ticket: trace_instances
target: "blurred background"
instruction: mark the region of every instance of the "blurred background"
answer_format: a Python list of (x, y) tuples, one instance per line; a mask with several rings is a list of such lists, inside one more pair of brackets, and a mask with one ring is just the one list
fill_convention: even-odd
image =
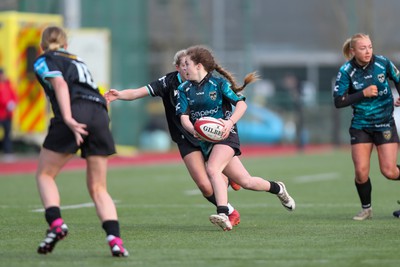
[[(339, 145), (348, 143), (348, 129), (351, 117), (351, 108), (335, 110), (332, 100), (332, 86), (339, 68), (345, 61), (341, 52), (344, 41), (354, 33), (363, 32), (370, 35), (374, 46), (374, 53), (386, 56), (396, 64), (400, 62), (400, 37), (397, 24), (400, 1), (396, 0), (233, 0), (7, 0), (0, 0), (0, 64), (16, 88), (19, 101), (13, 121), (13, 139), (16, 144), (15, 149), (21, 151), (39, 148), (46, 132), (48, 118), (51, 114), (42, 90), (32, 74), (32, 62), (41, 52), (38, 46), (42, 29), (49, 24), (64, 26), (69, 34), (70, 52), (78, 54), (88, 65), (96, 81), (103, 91), (113, 88), (120, 89), (141, 87), (173, 70), (172, 60), (176, 51), (198, 43), (211, 47), (219, 63), (234, 74), (240, 84), (246, 74), (257, 70), (263, 79), (245, 89), (249, 109), (238, 125), (242, 144), (285, 144), (296, 145), (301, 148), (309, 144), (330, 144)], [(111, 104), (112, 130), (118, 147), (142, 150), (168, 151), (175, 148), (169, 137), (162, 102), (157, 98), (148, 97), (141, 100), (126, 102), (118, 101)]]

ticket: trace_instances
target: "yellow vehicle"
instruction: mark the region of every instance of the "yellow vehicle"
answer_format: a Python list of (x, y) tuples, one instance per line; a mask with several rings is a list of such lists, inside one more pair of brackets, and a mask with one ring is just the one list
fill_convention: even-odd
[(16, 110), (13, 120), (13, 138), (22, 140), (29, 143), (40, 144), (47, 130), (48, 119), (51, 114), (44, 92), (36, 80), (33, 70), (33, 63), (35, 59), (41, 52), (39, 44), (42, 30), (49, 25), (53, 25), (62, 26), (63, 21), (61, 15), (35, 14), (31, 13), (9, 12), (0, 12), (0, 65), (5, 71), (17, 93), (18, 101)]

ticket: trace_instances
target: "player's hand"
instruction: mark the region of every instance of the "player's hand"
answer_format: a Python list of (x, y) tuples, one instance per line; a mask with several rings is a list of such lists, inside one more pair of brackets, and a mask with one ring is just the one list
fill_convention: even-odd
[(196, 139), (200, 140), (203, 140), (197, 133), (194, 129), (193, 131), (193, 135)]
[(234, 124), (232, 120), (230, 119), (227, 120), (219, 119), (224, 125), (222, 138), (224, 139), (228, 138), (229, 135), (232, 128), (233, 128)]
[(371, 85), (369, 86), (363, 90), (364, 97), (365, 97), (369, 98), (378, 96), (378, 89), (376, 85)]
[(118, 90), (114, 89), (110, 89), (110, 90), (106, 92), (104, 96), (108, 104), (115, 100), (119, 99), (120, 92)]
[(396, 106), (394, 107), (399, 107), (400, 105), (400, 97), (396, 99), (394, 105)]
[(84, 142), (83, 137), (84, 136), (88, 135), (88, 133), (86, 129), (88, 125), (77, 122), (75, 119), (71, 118), (70, 119), (64, 120), (64, 121), (71, 130), (73, 133), (75, 137), (76, 143), (79, 146)]

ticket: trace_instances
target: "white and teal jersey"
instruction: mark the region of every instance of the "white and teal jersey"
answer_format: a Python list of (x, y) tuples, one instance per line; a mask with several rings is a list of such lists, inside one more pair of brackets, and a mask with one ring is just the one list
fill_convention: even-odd
[[(356, 62), (354, 58), (343, 65), (340, 69), (337, 76), (333, 94), (336, 107), (344, 107), (351, 104), (353, 111), (353, 118), (351, 124), (351, 128), (362, 129), (368, 129), (378, 131), (383, 131), (388, 129), (393, 121), (394, 102), (389, 80), (391, 80), (397, 85), (400, 81), (400, 74), (398, 70), (390, 60), (383, 56), (373, 55), (370, 63), (366, 66), (359, 66)], [(378, 96), (369, 98), (364, 97), (362, 91), (370, 85), (376, 85), (378, 89)]]
[(232, 105), (235, 106), (238, 101), (244, 100), (244, 96), (239, 96), (232, 90), (229, 82), (223, 78), (212, 76), (210, 72), (200, 83), (198, 83), (191, 81), (187, 81), (181, 84), (178, 88), (178, 100), (176, 108), (177, 115), (179, 116), (184, 114), (189, 116), (192, 123), (194, 123), (199, 118), (208, 116), (209, 117), (228, 119), (232, 113)]

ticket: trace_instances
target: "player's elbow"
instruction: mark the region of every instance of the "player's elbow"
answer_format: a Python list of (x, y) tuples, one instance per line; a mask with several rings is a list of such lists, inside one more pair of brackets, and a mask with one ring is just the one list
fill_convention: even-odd
[(247, 109), (247, 105), (245, 101), (240, 101), (236, 104), (236, 108), (240, 108), (244, 113)]
[(337, 108), (342, 108), (348, 106), (345, 101), (345, 97), (339, 96), (341, 97), (336, 97), (334, 100), (334, 106)]

